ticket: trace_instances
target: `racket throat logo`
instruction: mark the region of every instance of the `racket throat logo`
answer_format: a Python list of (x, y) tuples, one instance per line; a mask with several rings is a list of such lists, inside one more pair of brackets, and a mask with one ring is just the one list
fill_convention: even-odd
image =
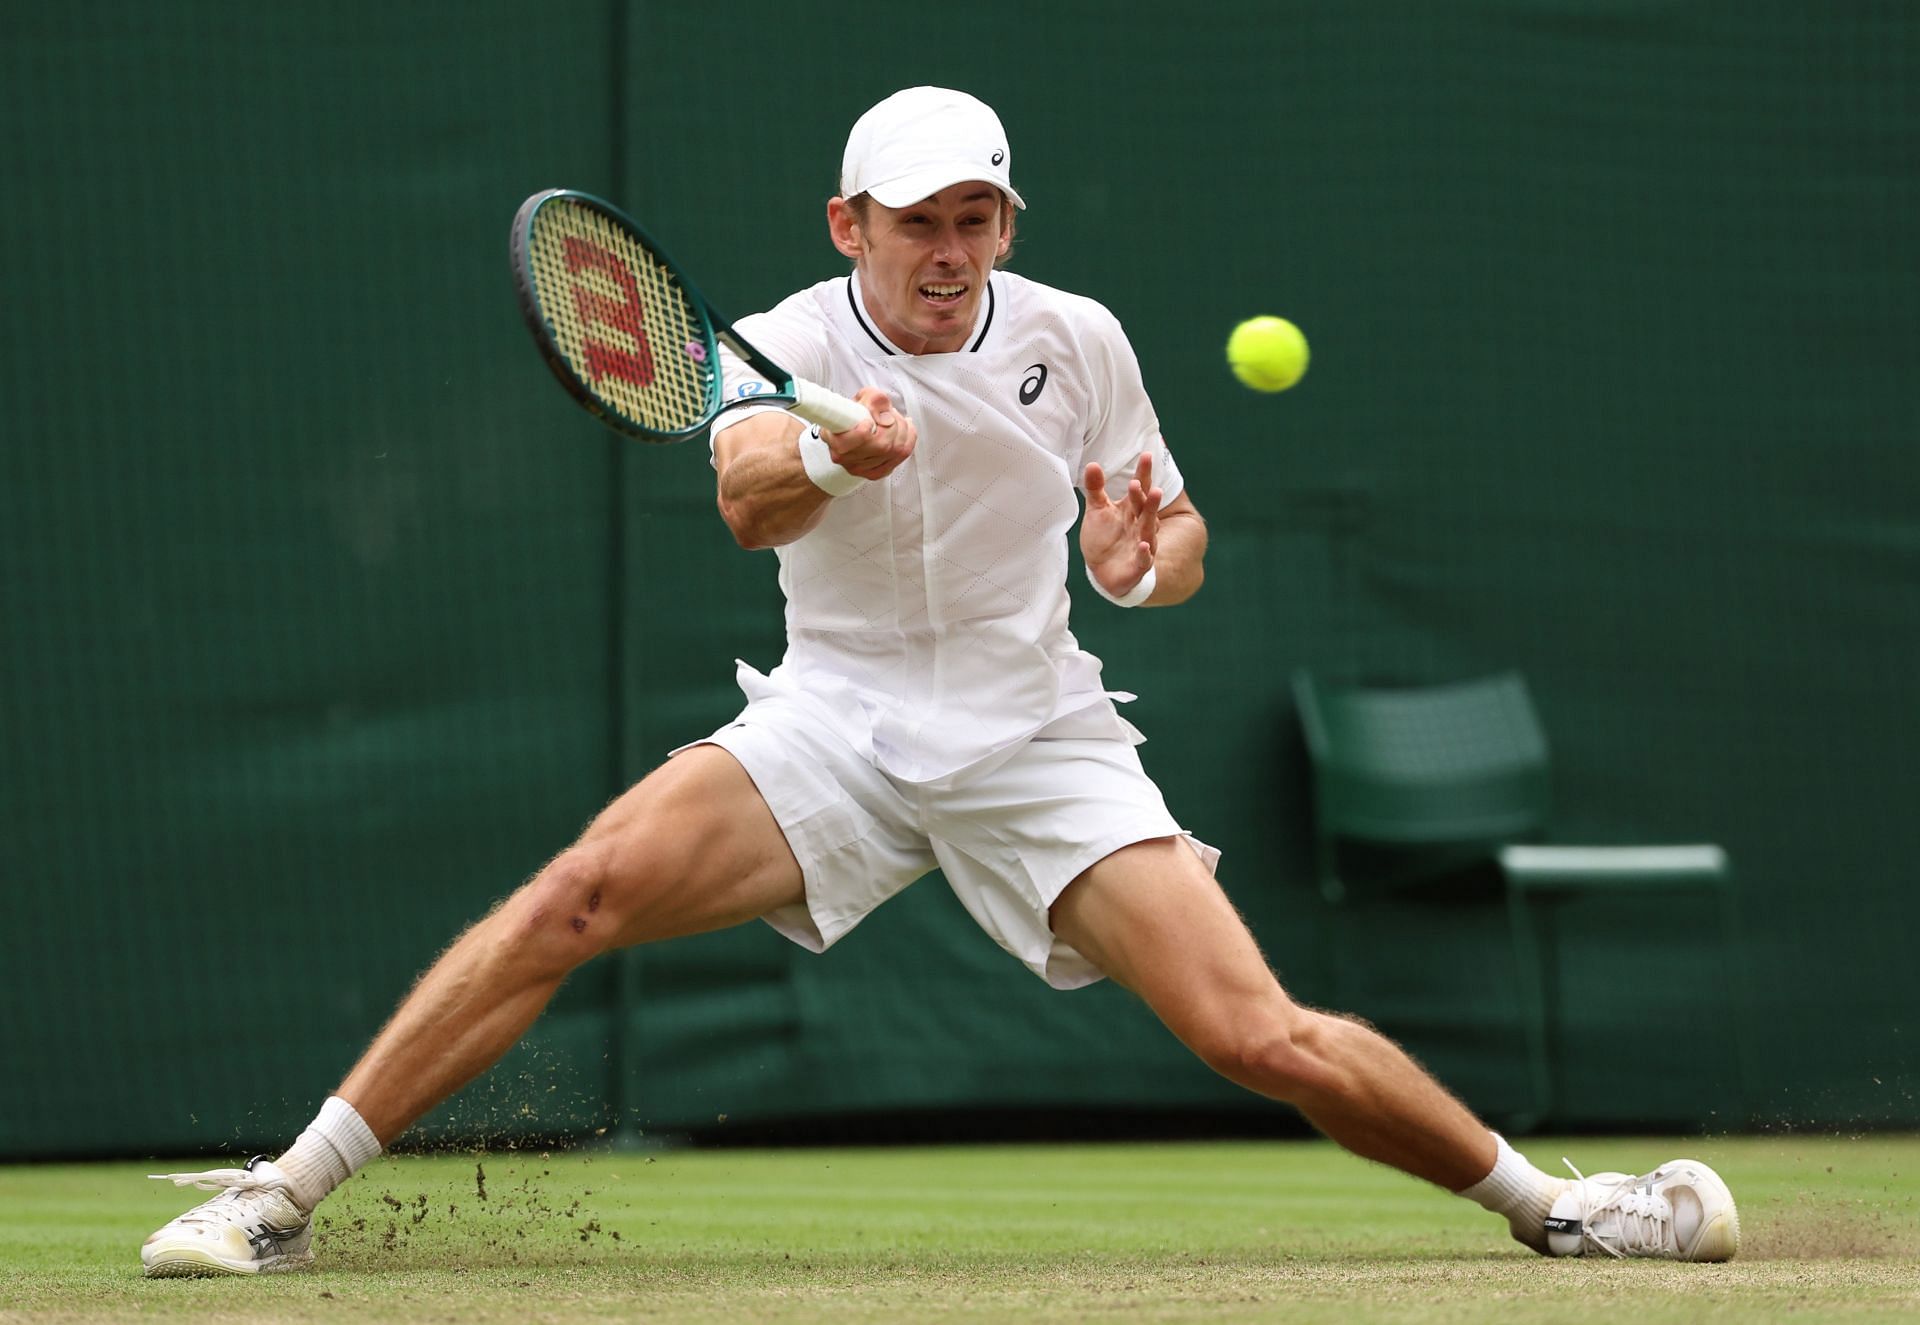
[(631, 342), (632, 348), (597, 338), (583, 338), (582, 347), (588, 373), (596, 383), (613, 376), (641, 387), (651, 386), (656, 376), (650, 344), (643, 324), (644, 307), (634, 274), (618, 255), (577, 235), (566, 238), (564, 248), (567, 271), (578, 278), (593, 272), (619, 289), (618, 298), (578, 280), (570, 287), (575, 311), (584, 326), (602, 326), (622, 334)]

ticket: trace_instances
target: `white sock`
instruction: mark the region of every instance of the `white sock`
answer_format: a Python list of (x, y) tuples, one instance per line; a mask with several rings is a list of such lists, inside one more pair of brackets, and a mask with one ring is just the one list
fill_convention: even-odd
[(1543, 1226), (1555, 1199), (1565, 1186), (1565, 1180), (1555, 1178), (1538, 1169), (1510, 1146), (1505, 1138), (1495, 1133), (1498, 1150), (1494, 1167), (1483, 1180), (1457, 1193), (1490, 1211), (1506, 1216), (1514, 1227), (1544, 1238)]
[(355, 1109), (345, 1100), (333, 1095), (326, 1100), (317, 1116), (290, 1149), (273, 1162), (286, 1176), (292, 1197), (305, 1210), (311, 1212), (329, 1193), (380, 1154), (381, 1145)]

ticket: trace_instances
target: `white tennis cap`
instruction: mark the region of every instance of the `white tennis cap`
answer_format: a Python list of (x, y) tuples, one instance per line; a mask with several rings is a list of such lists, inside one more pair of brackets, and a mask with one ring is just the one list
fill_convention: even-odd
[(907, 207), (959, 182), (978, 180), (997, 186), (1020, 209), (1026, 205), (1009, 181), (1011, 152), (1000, 119), (988, 105), (963, 92), (923, 85), (897, 92), (862, 114), (850, 133), (841, 170), (841, 194), (850, 198), (865, 192), (887, 207)]

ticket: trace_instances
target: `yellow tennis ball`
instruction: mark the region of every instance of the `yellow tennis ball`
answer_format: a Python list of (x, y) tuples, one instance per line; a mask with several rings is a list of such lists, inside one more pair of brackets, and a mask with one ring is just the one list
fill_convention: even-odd
[(1234, 328), (1227, 343), (1227, 359), (1236, 378), (1250, 388), (1264, 392), (1277, 392), (1291, 387), (1305, 374), (1309, 360), (1309, 350), (1305, 337), (1291, 322), (1275, 316), (1259, 316), (1242, 322)]

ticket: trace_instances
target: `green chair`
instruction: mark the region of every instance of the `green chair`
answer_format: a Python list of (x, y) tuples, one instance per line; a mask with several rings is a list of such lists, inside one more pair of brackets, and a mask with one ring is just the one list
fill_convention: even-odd
[[(1557, 846), (1533, 842), (1546, 828), (1551, 803), (1549, 746), (1522, 675), (1510, 672), (1461, 683), (1414, 688), (1331, 687), (1304, 668), (1292, 680), (1312, 771), (1314, 855), (1319, 888), (1328, 901), (1435, 885), (1475, 864), (1496, 869), (1508, 909), (1535, 1111), (1520, 1127), (1549, 1117), (1555, 1100), (1550, 1030), (1557, 1020), (1558, 982), (1535, 914), (1544, 906), (1577, 895), (1699, 891), (1717, 898), (1728, 996), (1737, 992), (1738, 909), (1727, 854), (1718, 846)], [(1734, 1037), (1742, 1111), (1749, 1065), (1745, 1045)], [(1362, 873), (1350, 868), (1355, 847), (1369, 851), (1372, 866)]]

